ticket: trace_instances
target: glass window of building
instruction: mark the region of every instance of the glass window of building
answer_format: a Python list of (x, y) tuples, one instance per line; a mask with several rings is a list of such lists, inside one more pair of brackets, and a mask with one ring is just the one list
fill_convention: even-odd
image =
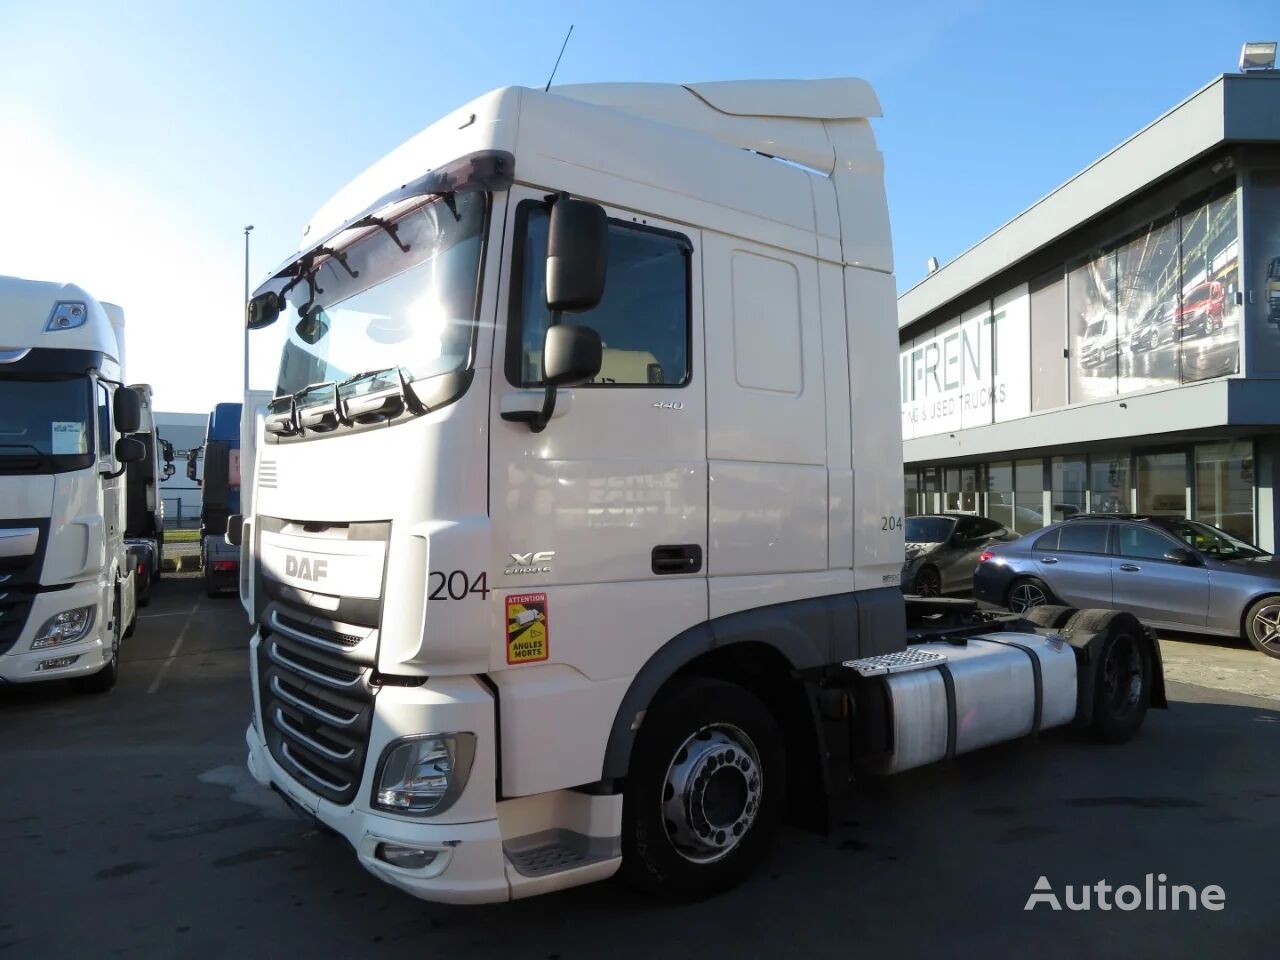
[(1120, 340), (1119, 361), (1119, 393), (1124, 393), (1178, 384), (1178, 356), (1179, 338), (1175, 330), (1180, 285), (1179, 230), (1176, 219), (1170, 217), (1150, 225), (1116, 250), (1117, 321)]
[(926, 467), (921, 471), (922, 483), (922, 498), (920, 506), (921, 513), (928, 514), (936, 512), (939, 508), (938, 503), (938, 495), (941, 489), (940, 467)]
[(1014, 529), (1013, 463), (1009, 461), (987, 464), (987, 502), (985, 512), (986, 516), (1010, 530)]
[(1139, 513), (1168, 516), (1187, 517), (1187, 454), (1183, 451), (1138, 454), (1135, 460), (1136, 469), (1137, 509)]
[(1049, 409), (1064, 406), (1067, 402), (1067, 361), (1066, 282), (1060, 268), (1030, 283), (1031, 401), (1032, 410)]
[(1088, 472), (1086, 460), (1082, 457), (1053, 457), (1051, 467), (1051, 480), (1052, 514), (1050, 522), (1056, 522), (1087, 511), (1086, 495), (1088, 484)]
[(1118, 366), (1119, 340), (1116, 306), (1116, 258), (1114, 253), (1106, 253), (1080, 264), (1069, 271), (1067, 281), (1067, 309), (1069, 348), (1069, 398), (1072, 403), (1085, 402), (1115, 395), (1118, 389)]
[(1044, 526), (1043, 503), (1044, 482), (1043, 473), (1043, 461), (1039, 459), (1016, 461), (1014, 473), (1014, 505), (1013, 528), (1016, 532), (1023, 533)]
[(1254, 471), (1252, 442), (1238, 441), (1198, 445), (1195, 449), (1195, 519), (1223, 529), (1232, 535), (1248, 542), (1254, 542)]
[(1125, 513), (1130, 511), (1129, 455), (1126, 453), (1109, 456), (1096, 456), (1091, 458), (1090, 477), (1090, 513)]
[(1207, 379), (1234, 373), (1238, 370), (1241, 307), (1235, 303), (1239, 285), (1239, 249), (1234, 188), (1181, 213), (1182, 286), (1181, 303), (1174, 325), (1179, 337), (1181, 377), (1183, 382)]
[(978, 508), (978, 468), (975, 466), (947, 468), (944, 472), (945, 496), (945, 512), (977, 513)]
[(912, 469), (906, 469), (904, 476), (904, 516), (914, 516), (920, 513), (920, 483), (918, 471)]

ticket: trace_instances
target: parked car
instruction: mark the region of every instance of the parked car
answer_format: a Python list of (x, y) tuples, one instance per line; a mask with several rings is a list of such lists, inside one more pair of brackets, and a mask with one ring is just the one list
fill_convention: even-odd
[(1197, 285), (1184, 295), (1182, 305), (1175, 315), (1173, 323), (1175, 337), (1181, 338), (1193, 333), (1203, 336), (1223, 327), (1225, 307), (1225, 289), (1223, 283), (1216, 281), (1208, 281)]
[(1059, 603), (1081, 607), (1108, 607), (1130, 611), (1145, 623), (1157, 627), (1223, 636), (1243, 636), (1260, 652), (1280, 658), (1280, 559), (1211, 525), (1191, 520), (1164, 516), (1088, 514), (1062, 521), (1012, 543), (994, 544), (980, 553), (972, 590), (977, 600), (1020, 612), (1037, 605)]
[(1170, 300), (1163, 303), (1159, 303), (1149, 309), (1129, 333), (1129, 350), (1134, 353), (1149, 351), (1159, 346), (1167, 339), (1172, 339), (1176, 336), (1173, 332), (1173, 321), (1178, 309), (1177, 300)]
[(981, 553), (993, 544), (1008, 542), (1018, 536), (996, 521), (983, 517), (965, 514), (933, 514), (908, 517), (905, 522), (906, 556), (901, 581), (903, 592), (923, 596), (938, 596), (945, 593), (967, 592), (971, 587), (973, 573)]

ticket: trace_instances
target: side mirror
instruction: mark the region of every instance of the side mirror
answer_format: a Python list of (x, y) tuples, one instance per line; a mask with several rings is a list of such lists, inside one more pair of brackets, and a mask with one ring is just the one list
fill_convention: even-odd
[(116, 431), (121, 434), (130, 434), (138, 431), (141, 425), (141, 400), (137, 392), (130, 388), (121, 387), (116, 390), (113, 400), (113, 416)]
[(146, 455), (145, 445), (139, 440), (129, 437), (121, 437), (116, 442), (114, 450), (115, 459), (123, 464), (138, 462), (144, 459)]
[(1178, 547), (1174, 547), (1167, 551), (1164, 555), (1165, 560), (1188, 566), (1198, 566), (1199, 562), (1197, 557), (1187, 549)]
[(271, 325), (277, 320), (284, 306), (285, 301), (272, 289), (251, 298), (247, 307), (246, 324), (249, 330), (258, 329)]
[(597, 204), (561, 195), (552, 205), (549, 224), (545, 282), (547, 307), (554, 312), (572, 312), (588, 310), (596, 306), (603, 296), (605, 286), (608, 248), (608, 220), (604, 209)]
[(238, 547), (241, 545), (243, 537), (243, 523), (244, 519), (242, 514), (231, 514), (227, 520), (227, 527), (225, 535), (225, 540), (229, 545)]
[(173, 463), (170, 461), (164, 464), (163, 477), (166, 480), (172, 477), (175, 473), (176, 469)]
[(193, 482), (197, 482), (197, 461), (199, 453), (199, 448), (194, 448), (189, 450), (187, 455), (186, 474), (187, 478)]
[(600, 372), (602, 361), (602, 342), (598, 332), (590, 327), (568, 324), (558, 324), (547, 329), (544, 342), (543, 357), (546, 384), (551, 387), (572, 386), (584, 383), (592, 379)]

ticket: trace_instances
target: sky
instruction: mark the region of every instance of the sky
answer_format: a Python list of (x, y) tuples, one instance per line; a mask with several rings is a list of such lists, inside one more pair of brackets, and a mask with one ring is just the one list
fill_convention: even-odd
[[(1224, 71), (1234, 72), (1242, 41), (1280, 39), (1280, 10), (1273, 0), (1056, 3), (910, 0), (901, 3), (829, 2), (556, 2), (256, 2), (0, 0), (0, 273), (76, 283), (127, 311), (129, 380), (152, 383), (159, 410), (201, 412), (241, 394), (245, 224), (251, 224), (250, 275), (253, 286), (298, 246), (301, 229), (325, 200), (370, 164), (440, 116), (496, 86), (545, 84), (567, 28), (575, 25), (556, 83), (860, 76), (873, 83), (885, 112), (873, 126), (884, 156), (899, 291), (921, 279), (930, 255), (945, 263)], [(279, 349), (269, 331), (251, 346), (251, 387), (271, 387)]]

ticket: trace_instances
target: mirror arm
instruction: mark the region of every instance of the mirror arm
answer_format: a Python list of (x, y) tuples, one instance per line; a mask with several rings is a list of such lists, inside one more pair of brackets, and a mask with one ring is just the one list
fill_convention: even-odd
[[(556, 404), (557, 387), (551, 384), (546, 384), (542, 409), (538, 411), (510, 411), (501, 413), (502, 418), (510, 422), (522, 422), (527, 424), (532, 433), (541, 433), (553, 417)], [(548, 325), (548, 329), (559, 324), (562, 318), (562, 311), (553, 311)], [(546, 382), (546, 352), (544, 347), (542, 358), (542, 379)]]

